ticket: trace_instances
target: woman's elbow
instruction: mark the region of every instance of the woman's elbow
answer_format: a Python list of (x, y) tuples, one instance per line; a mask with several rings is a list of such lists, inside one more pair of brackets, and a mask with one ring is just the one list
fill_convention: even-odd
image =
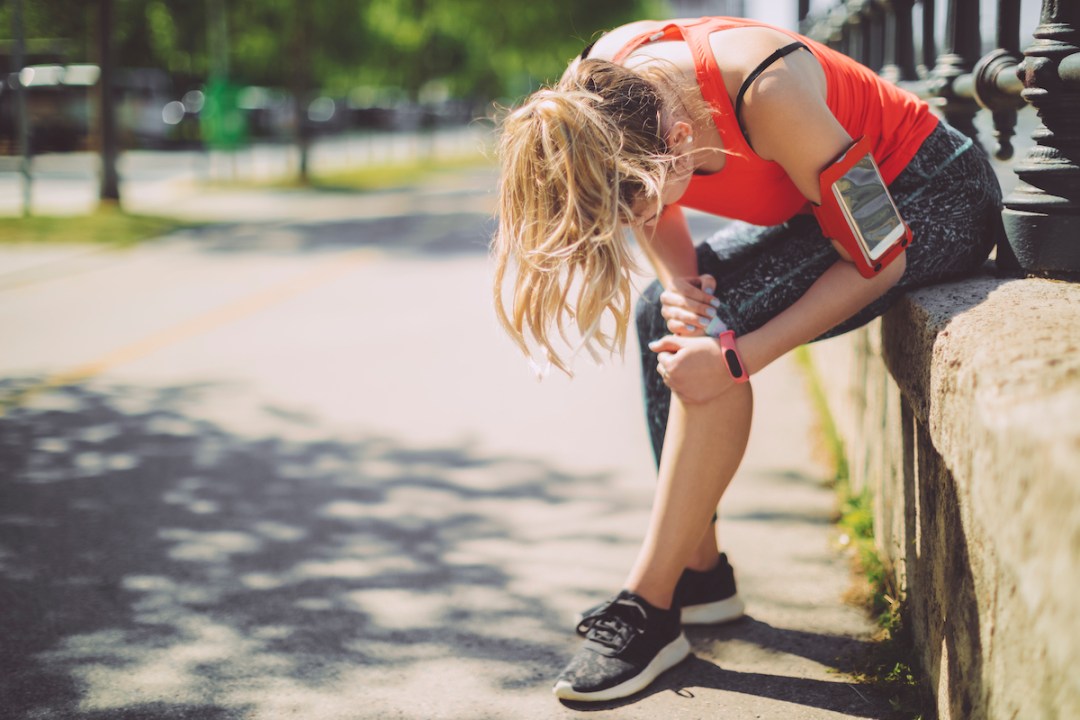
[(906, 269), (906, 251), (900, 253), (881, 273), (883, 284), (887, 285), (887, 289), (893, 287), (902, 277)]
[(871, 278), (866, 278), (867, 286), (867, 292), (876, 298), (883, 295), (895, 286), (900, 280), (906, 270), (906, 253), (901, 253), (879, 272)]

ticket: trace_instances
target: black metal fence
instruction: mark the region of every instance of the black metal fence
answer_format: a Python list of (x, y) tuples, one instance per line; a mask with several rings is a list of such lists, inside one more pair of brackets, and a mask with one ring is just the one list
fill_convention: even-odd
[[(973, 138), (977, 137), (974, 121), (977, 112), (991, 112), (998, 159), (1011, 159), (1018, 110), (1029, 103), (1036, 108), (1040, 122), (1031, 137), (1034, 143), (1023, 157), (1012, 161), (1019, 183), (1006, 197), (1003, 219), (1008, 242), (998, 243), (998, 265), (1004, 272), (1080, 280), (1080, 0), (1042, 0), (1040, 21), (1031, 44), (1020, 52), (1021, 0), (997, 0), (995, 48), (984, 55), (979, 0), (946, 0), (944, 31), (937, 27), (935, 0), (846, 0), (821, 13), (809, 14), (809, 0), (798, 0), (801, 32), (858, 60), (890, 80), (930, 100), (950, 124)], [(916, 8), (922, 21), (915, 28)]]

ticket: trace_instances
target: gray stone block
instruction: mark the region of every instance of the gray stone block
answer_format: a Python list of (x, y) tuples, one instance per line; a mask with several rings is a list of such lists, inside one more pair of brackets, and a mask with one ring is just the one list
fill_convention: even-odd
[(899, 588), (904, 588), (908, 618), (915, 632), (924, 666), (936, 691), (941, 718), (1080, 718), (1080, 608), (1077, 599), (1080, 588), (1080, 285), (1039, 279), (1007, 280), (981, 277), (912, 292), (879, 321), (853, 334), (815, 346), (811, 352), (820, 366), (848, 368), (847, 374), (826, 376), (830, 404), (846, 442), (854, 487), (868, 487), (874, 492), (877, 542)]

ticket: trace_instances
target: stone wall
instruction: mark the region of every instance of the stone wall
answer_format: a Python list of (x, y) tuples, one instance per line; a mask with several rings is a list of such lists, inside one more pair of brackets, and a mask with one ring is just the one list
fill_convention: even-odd
[(924, 668), (935, 691), (941, 720), (1080, 718), (1080, 488), (1080, 285), (1044, 280), (1000, 280), (988, 276), (927, 289), (909, 295), (880, 320), (853, 334), (811, 346), (812, 356), (825, 385), (831, 410), (845, 442), (854, 487), (873, 491), (878, 548), (904, 594), (907, 619), (915, 634)]

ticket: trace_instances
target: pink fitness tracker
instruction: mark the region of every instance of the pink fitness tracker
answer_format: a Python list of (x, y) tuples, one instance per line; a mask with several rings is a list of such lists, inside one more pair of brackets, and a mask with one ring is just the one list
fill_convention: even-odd
[(733, 381), (737, 383), (746, 383), (749, 379), (749, 374), (736, 347), (734, 331), (728, 330), (718, 335), (717, 340), (722, 350), (723, 357)]

